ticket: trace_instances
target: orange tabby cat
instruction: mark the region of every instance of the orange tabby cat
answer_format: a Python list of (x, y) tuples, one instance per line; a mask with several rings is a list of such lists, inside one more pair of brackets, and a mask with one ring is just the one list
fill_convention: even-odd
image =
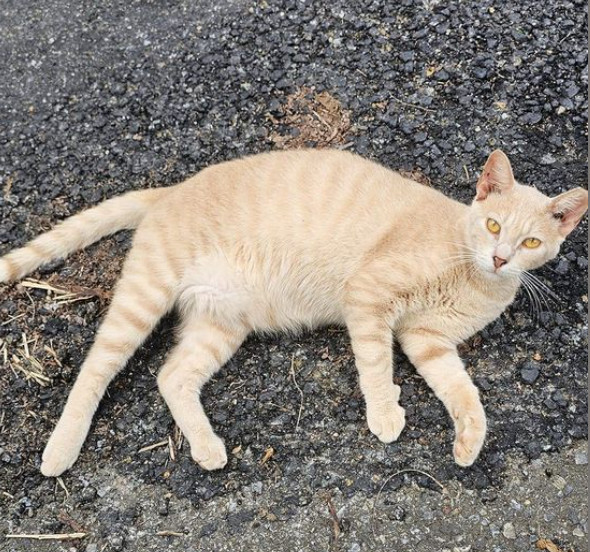
[(175, 420), (189, 442), (193, 459), (207, 470), (220, 469), (228, 462), (224, 444), (215, 434), (198, 398), (202, 386), (235, 352), (250, 332), (343, 324), (348, 329), (366, 403), (368, 427), (382, 442), (396, 441), (405, 424), (404, 410), (398, 403), (401, 388), (393, 383), (392, 339), (394, 334), (408, 357), (446, 407), (455, 424), (454, 460), (462, 466), (472, 465), (482, 446), (486, 430), (485, 414), (476, 389), (457, 354), (456, 345), (496, 318), (512, 301), (526, 272), (557, 256), (560, 245), (587, 210), (588, 192), (578, 187), (551, 199), (534, 188), (515, 183), (508, 158), (500, 151), (492, 152), (478, 181), (476, 198), (469, 207), (374, 163), (348, 153), (328, 150), (269, 153), (212, 166), (175, 187), (127, 193), (68, 219), (49, 232), (0, 259), (0, 283), (18, 279), (43, 264), (124, 228), (138, 228), (113, 301), (69, 396), (62, 415), (44, 451), (41, 472), (56, 477), (75, 463), (90, 426), (93, 415), (107, 386), (167, 311), (178, 305), (183, 318), (180, 338), (157, 378), (159, 386)]

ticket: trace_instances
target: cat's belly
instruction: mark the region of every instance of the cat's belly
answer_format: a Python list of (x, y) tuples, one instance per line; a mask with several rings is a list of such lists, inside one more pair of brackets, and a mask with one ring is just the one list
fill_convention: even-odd
[(209, 316), (228, 323), (245, 323), (256, 331), (291, 330), (342, 322), (341, 302), (329, 285), (319, 285), (305, 274), (299, 273), (296, 277), (291, 273), (269, 276), (263, 270), (253, 274), (246, 269), (239, 267), (223, 255), (210, 255), (199, 259), (188, 271), (183, 278), (178, 304), (183, 312), (205, 317)]

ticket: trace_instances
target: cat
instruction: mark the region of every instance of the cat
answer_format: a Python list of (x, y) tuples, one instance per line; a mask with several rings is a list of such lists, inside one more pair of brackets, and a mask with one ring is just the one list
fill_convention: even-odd
[(384, 443), (396, 441), (405, 424), (405, 410), (399, 405), (400, 387), (394, 384), (392, 349), (394, 336), (417, 370), (445, 406), (455, 426), (454, 459), (461, 466), (471, 466), (481, 450), (486, 432), (486, 418), (477, 390), (458, 355), (456, 346), (499, 316), (512, 301), (527, 272), (554, 258), (567, 235), (574, 229), (588, 208), (588, 192), (578, 187), (550, 199), (535, 188), (516, 183), (508, 157), (498, 149), (490, 155), (477, 182), (475, 199), (469, 207), (358, 155), (336, 150), (300, 150), (261, 154), (208, 167), (177, 186), (126, 193), (65, 220), (54, 229), (0, 259), (0, 282), (14, 281), (47, 262), (84, 247), (106, 235), (124, 229), (137, 229), (111, 304), (69, 396), (62, 415), (42, 455), (41, 473), (57, 477), (75, 463), (106, 387), (167, 312), (177, 305), (182, 321), (178, 340), (158, 376), (158, 385), (174, 419), (190, 444), (192, 458), (205, 470), (222, 469), (228, 461), (223, 441), (215, 434), (199, 399), (201, 387), (229, 360), (250, 333), (339, 324), (347, 327), (366, 405), (368, 429)]

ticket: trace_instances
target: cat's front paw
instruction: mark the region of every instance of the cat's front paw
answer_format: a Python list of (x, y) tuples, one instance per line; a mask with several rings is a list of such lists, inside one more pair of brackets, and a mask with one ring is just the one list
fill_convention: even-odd
[(382, 405), (376, 408), (368, 407), (367, 414), (367, 420), (370, 431), (384, 443), (390, 443), (397, 440), (405, 425), (405, 409), (400, 406), (396, 403), (392, 402), (386, 406)]
[(222, 469), (227, 463), (227, 456), (225, 447), (223, 441), (211, 431), (201, 433), (197, 442), (191, 445), (191, 456), (202, 468), (209, 471), (213, 470)]
[(460, 418), (456, 421), (456, 434), (454, 446), (454, 457), (457, 464), (463, 467), (467, 467), (472, 465), (478, 456), (482, 448), (485, 439), (486, 431), (486, 421), (485, 416), (471, 416), (467, 415)]

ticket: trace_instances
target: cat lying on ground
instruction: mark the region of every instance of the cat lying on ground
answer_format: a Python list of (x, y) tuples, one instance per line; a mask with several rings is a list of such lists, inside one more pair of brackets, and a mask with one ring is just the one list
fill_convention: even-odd
[(478, 181), (474, 201), (469, 207), (354, 154), (331, 150), (304, 150), (263, 154), (212, 166), (177, 186), (126, 193), (68, 219), (54, 229), (0, 259), (0, 283), (17, 280), (44, 263), (91, 244), (106, 235), (124, 229), (137, 228), (114, 298), (69, 396), (62, 415), (43, 453), (41, 471), (45, 476), (58, 476), (74, 464), (89, 430), (94, 413), (108, 385), (167, 312), (177, 305), (182, 318), (178, 341), (158, 376), (159, 388), (175, 420), (189, 442), (193, 459), (206, 470), (222, 468), (228, 462), (223, 441), (215, 434), (199, 400), (200, 390), (210, 377), (225, 364), (251, 332), (344, 324), (350, 335), (370, 430), (385, 444), (397, 439), (405, 424), (404, 410), (398, 403), (401, 388), (393, 383), (392, 343), (394, 335), (417, 370), (443, 402), (455, 424), (454, 458), (460, 466), (470, 466), (479, 454), (486, 433), (486, 418), (479, 396), (458, 355), (455, 346), (498, 317), (513, 300), (520, 284), (530, 282), (528, 272), (556, 256), (563, 241), (587, 211), (588, 192), (580, 187), (549, 199), (535, 188), (516, 184), (508, 158), (499, 150), (491, 154)]

